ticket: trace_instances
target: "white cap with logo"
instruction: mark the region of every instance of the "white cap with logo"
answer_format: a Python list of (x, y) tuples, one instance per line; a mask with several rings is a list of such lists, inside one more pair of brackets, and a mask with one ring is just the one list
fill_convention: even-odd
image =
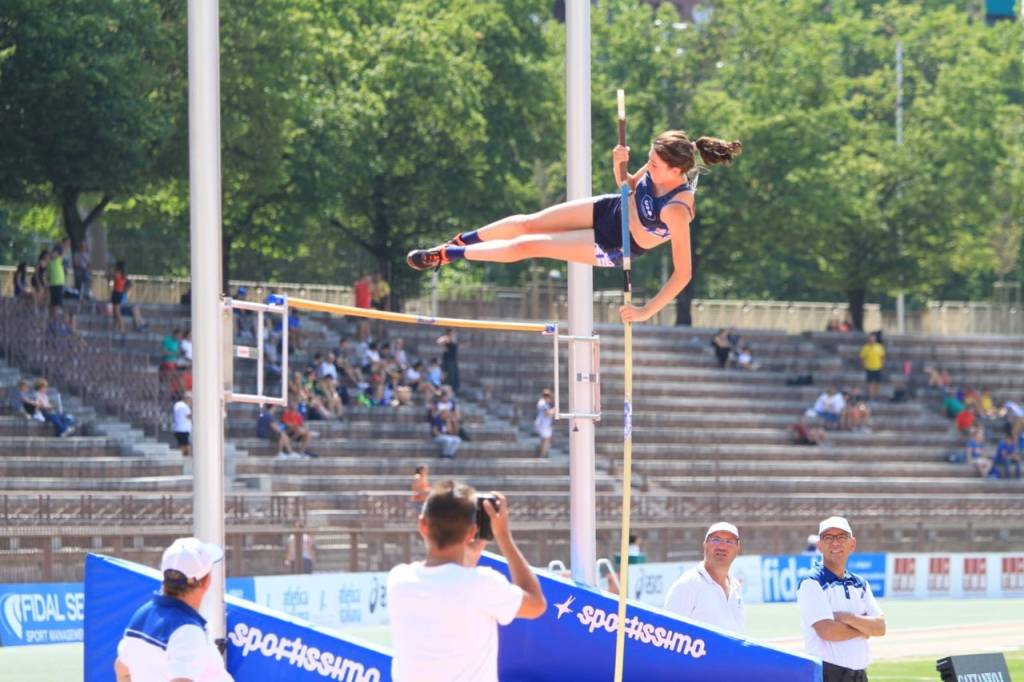
[(846, 518), (839, 516), (833, 516), (826, 519), (820, 523), (818, 534), (821, 535), (828, 529), (835, 529), (844, 531), (853, 537), (853, 532), (849, 523)]
[(193, 537), (177, 539), (164, 551), (161, 562), (161, 573), (172, 569), (183, 574), (190, 580), (198, 580), (209, 574), (215, 564), (224, 558), (224, 551), (217, 545), (203, 542)]
[(727, 522), (719, 522), (710, 526), (705, 536), (705, 542), (714, 532), (726, 532), (732, 534), (739, 541), (739, 532), (736, 526)]

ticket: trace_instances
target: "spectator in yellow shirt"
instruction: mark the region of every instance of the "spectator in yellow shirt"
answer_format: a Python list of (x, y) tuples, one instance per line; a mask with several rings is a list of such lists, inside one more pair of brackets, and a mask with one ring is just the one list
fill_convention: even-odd
[(378, 271), (373, 277), (371, 292), (372, 292), (372, 301), (373, 307), (379, 310), (387, 310), (389, 307), (389, 300), (391, 292), (391, 287)]
[(878, 400), (880, 392), (881, 373), (884, 366), (885, 354), (885, 347), (879, 342), (876, 334), (870, 334), (867, 342), (860, 351), (860, 356), (866, 375), (867, 390), (869, 400)]

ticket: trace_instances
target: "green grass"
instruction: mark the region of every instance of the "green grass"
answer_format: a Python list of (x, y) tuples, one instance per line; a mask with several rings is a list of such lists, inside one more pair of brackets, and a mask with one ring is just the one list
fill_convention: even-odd
[[(927, 681), (936, 682), (939, 678), (935, 665), (935, 659), (880, 662), (871, 665), (868, 672), (871, 682), (875, 682), (884, 680), (906, 682)], [(1024, 680), (1024, 652), (1018, 651), (1005, 654), (1011, 679), (1016, 680)]]

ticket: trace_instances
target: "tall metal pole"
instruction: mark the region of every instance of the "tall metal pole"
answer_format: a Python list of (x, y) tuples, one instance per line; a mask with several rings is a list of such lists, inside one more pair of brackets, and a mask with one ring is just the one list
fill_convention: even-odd
[[(897, 146), (901, 147), (903, 143), (903, 50), (902, 41), (897, 41), (896, 50), (895, 66), (897, 91), (895, 117)], [(902, 288), (903, 278), (901, 273), (901, 288), (897, 295), (897, 326), (899, 334), (904, 334), (906, 330), (905, 323), (905, 293)], [(900, 246), (902, 251), (902, 224), (898, 229)]]
[[(193, 384), (193, 439), (194, 535), (203, 541), (224, 546), (224, 464), (221, 324), (220, 320), (221, 254), (221, 187), (219, 73), (219, 0), (188, 0), (188, 57), (192, 323), (194, 337)], [(215, 566), (212, 584), (201, 608), (213, 638), (225, 636), (224, 565), (222, 561)]]
[[(590, 0), (566, 0), (566, 128), (567, 150), (567, 195), (570, 200), (591, 196), (591, 143)], [(571, 569), (575, 580), (591, 585), (596, 585), (596, 544), (594, 426), (590, 419), (571, 418), (569, 422), (570, 432), (570, 491)], [(568, 266), (568, 331), (571, 336), (590, 336), (593, 332), (593, 283), (591, 266), (571, 262)], [(585, 352), (576, 352), (579, 342), (570, 340), (568, 361), (569, 377), (569, 412), (592, 414), (595, 408), (589, 384), (594, 370), (589, 347)]]

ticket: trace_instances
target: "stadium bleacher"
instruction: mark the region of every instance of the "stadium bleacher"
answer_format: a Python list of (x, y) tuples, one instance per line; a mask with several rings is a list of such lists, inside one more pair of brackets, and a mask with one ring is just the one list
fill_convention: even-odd
[[(756, 371), (717, 368), (709, 345), (712, 329), (639, 327), (634, 334), (634, 523), (650, 560), (693, 558), (708, 522), (723, 518), (746, 528), (744, 551), (768, 553), (798, 551), (816, 519), (838, 512), (857, 519), (861, 542), (877, 551), (904, 549), (911, 543), (919, 550), (989, 549), (1024, 530), (1004, 521), (1019, 511), (1022, 482), (977, 479), (969, 466), (947, 463), (945, 455), (961, 441), (928, 399), (873, 403), (872, 432), (830, 432), (827, 446), (794, 446), (787, 430), (826, 385), (859, 386), (859, 336), (821, 333), (792, 336), (781, 332), (740, 330), (761, 368)], [(460, 334), (461, 408), (471, 438), (452, 461), (437, 461), (423, 408), (349, 408), (340, 422), (312, 422), (316, 459), (278, 460), (273, 445), (255, 437), (256, 407), (231, 404), (226, 415), (228, 494), (234, 505), (229, 521), (229, 566), (234, 574), (279, 573), (282, 542), (298, 521), (317, 536), (320, 553), (319, 570), (384, 568), (419, 551), (408, 487), (415, 464), (430, 462), (432, 480), (455, 476), (481, 488), (509, 491), (524, 550), (535, 564), (568, 557), (569, 473), (564, 428), (557, 428), (552, 457), (539, 460), (530, 428), (537, 396), (552, 380), (549, 338), (467, 330)], [(149, 427), (157, 413), (161, 427), (129, 444), (104, 434), (56, 440), (45, 427), (13, 415), (0, 416), (1, 510), (5, 536), (0, 551), (8, 580), (42, 562), (53, 579), (78, 579), (83, 551), (96, 549), (146, 562), (169, 536), (189, 528), (191, 464), (169, 446), (167, 395), (160, 403), (114, 414), (136, 430)], [(948, 369), (958, 383), (992, 387), (999, 402), (1024, 390), (1024, 369), (1013, 361), (1024, 341), (999, 337), (905, 336), (887, 336), (888, 367), (939, 365)], [(601, 325), (603, 419), (596, 429), (596, 511), (599, 554), (610, 557), (616, 551), (621, 479), (622, 344), (619, 327)], [(81, 339), (109, 344), (146, 371), (157, 371), (160, 337), (175, 327), (188, 327), (187, 307), (147, 304), (148, 331), (111, 335), (108, 319), (91, 310), (77, 316)], [(291, 361), (304, 364), (316, 352), (333, 350), (340, 337), (355, 333), (352, 320), (303, 315), (304, 347)], [(439, 357), (438, 328), (388, 326), (388, 333), (402, 336), (409, 356)], [(106, 420), (119, 384), (139, 377), (107, 376), (82, 397), (97, 396), (96, 413)], [(0, 373), (0, 390), (10, 387), (19, 375), (34, 376), (32, 366)], [(813, 374), (813, 386), (788, 386), (787, 377)], [(252, 367), (238, 367), (236, 381), (253, 382)], [(57, 520), (61, 531), (46, 544)]]

